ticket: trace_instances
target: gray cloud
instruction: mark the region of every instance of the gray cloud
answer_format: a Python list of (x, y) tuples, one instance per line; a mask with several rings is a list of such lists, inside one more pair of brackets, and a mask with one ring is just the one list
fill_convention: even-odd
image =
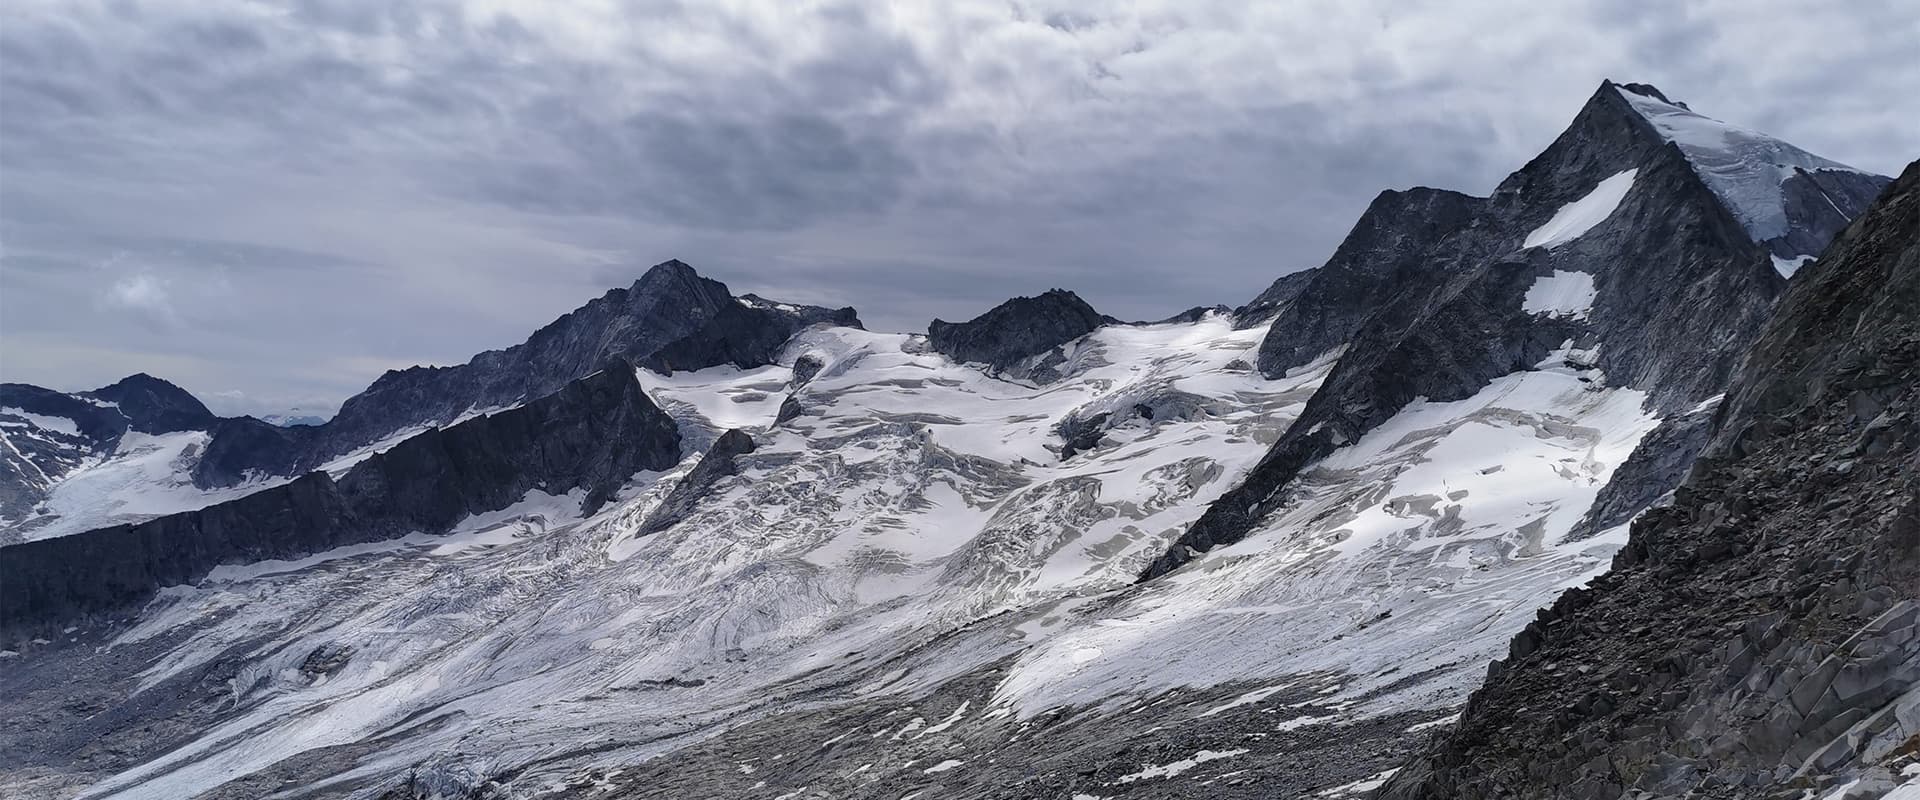
[(235, 0), (26, 0), (0, 28), (0, 377), (81, 389), (139, 369), (170, 377), (239, 411), (336, 403), (389, 366), (449, 362), (504, 344), (666, 257), (681, 257), (742, 291), (857, 307), (877, 327), (918, 330), (930, 317), (965, 318), (1009, 295), (1066, 285), (1118, 317), (1155, 318), (1190, 305), (1243, 302), (1277, 275), (1320, 262), (1378, 190), (1424, 184), (1483, 193), (1552, 139), (1602, 77), (1649, 81), (1705, 113), (1773, 132), (1828, 157), (1889, 173), (1920, 152), (1910, 120), (1920, 117), (1920, 68), (1905, 50), (1920, 37), (1920, 19), (1896, 1), (1851, 3), (1847, 14), (1796, 0), (1539, 4), (1507, 0), (1483, 3), (998, 2), (797, 4), (652, 2), (502, 6), (477, 0), (306, 0), (288, 5)]

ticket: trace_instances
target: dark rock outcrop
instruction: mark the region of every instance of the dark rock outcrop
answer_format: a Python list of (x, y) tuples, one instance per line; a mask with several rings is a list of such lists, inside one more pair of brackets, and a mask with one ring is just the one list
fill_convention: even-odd
[(1641, 515), (1611, 571), (1584, 589), (1571, 590), (1513, 640), (1508, 659), (1495, 665), (1455, 729), (1383, 789), (1383, 798), (1614, 798), (1632, 795), (1746, 799), (1824, 796), (1840, 781), (1864, 793), (1886, 790), (1920, 755), (1920, 708), (1912, 694), (1920, 685), (1920, 161), (1814, 264), (1802, 270), (1765, 331), (1748, 352), (1715, 420), (1712, 438), (1670, 505)]
[[(1739, 356), (1760, 330), (1786, 283), (1774, 270), (1766, 248), (1754, 242), (1681, 151), (1663, 138), (1611, 83), (1604, 83), (1555, 142), (1483, 200), (1427, 189), (1381, 195), (1338, 252), (1275, 317), (1261, 350), (1261, 372), (1275, 377), (1343, 344), (1343, 354), (1302, 413), (1242, 482), (1219, 499), (1141, 577), (1150, 580), (1214, 546), (1238, 541), (1285, 500), (1285, 489), (1304, 467), (1380, 425), (1414, 399), (1462, 400), (1502, 375), (1530, 368), (1563, 343), (1600, 350), (1597, 363), (1607, 385), (1640, 388), (1657, 413), (1680, 414), (1723, 390)], [(1634, 170), (1631, 187), (1608, 217), (1576, 238), (1550, 247), (1524, 247), (1527, 237), (1565, 207), (1626, 170)], [(1592, 305), (1578, 313), (1528, 313), (1522, 303), (1534, 281), (1566, 273), (1592, 280)], [(1650, 500), (1666, 489), (1650, 484), (1630, 496)], [(1622, 505), (1608, 513), (1630, 515), (1639, 509)]]
[(1088, 416), (1070, 415), (1057, 426), (1056, 433), (1063, 441), (1060, 453), (1060, 461), (1067, 461), (1080, 452), (1091, 450), (1098, 446), (1104, 435), (1111, 413), (1103, 411)]
[(1786, 257), (1806, 253), (1817, 253), (1886, 187), (1887, 181), (1881, 176), (1835, 170), (1810, 171), (1797, 169), (1781, 183), (1789, 227), (1787, 233), (1765, 243), (1774, 254)]
[[(699, 326), (648, 355), (635, 357), (639, 365), (667, 375), (677, 370), (695, 370), (727, 363), (744, 369), (771, 364), (782, 346), (799, 330), (812, 324), (826, 324), (844, 327), (860, 327), (860, 322), (852, 308), (834, 310), (780, 304), (750, 295), (720, 305)], [(723, 296), (726, 288), (716, 282), (707, 281), (718, 287)]]
[(932, 349), (960, 362), (984, 364), (994, 373), (1045, 383), (1058, 377), (1054, 369), (1062, 359), (1055, 349), (1115, 320), (1100, 314), (1070, 290), (1054, 289), (1035, 297), (1015, 297), (964, 323), (951, 323), (936, 319), (929, 325), (928, 340)]
[(1433, 257), (1432, 250), (1465, 227), (1486, 201), (1457, 192), (1418, 187), (1405, 191), (1386, 191), (1377, 196), (1326, 264), (1316, 269), (1283, 277), (1249, 305), (1243, 321), (1264, 313), (1276, 314), (1259, 351), (1257, 365), (1262, 373), (1274, 379), (1348, 341), (1365, 320), (1387, 297), (1418, 277), (1418, 272), (1443, 268)]
[(792, 369), (790, 388), (797, 390), (807, 384), (824, 369), (826, 363), (819, 357), (812, 354), (802, 354), (795, 359)]
[(146, 601), (160, 587), (198, 581), (216, 566), (272, 559), (294, 559), (340, 546), (386, 540), (417, 532), (443, 533), (469, 515), (507, 507), (535, 489), (557, 494), (584, 489), (583, 512), (597, 508), (636, 472), (670, 468), (680, 457), (676, 424), (646, 397), (628, 364), (612, 364), (547, 396), (509, 410), (421, 433), (355, 466), (337, 481), (320, 471), (228, 503), (129, 525), (9, 546), (0, 569), (0, 634), (23, 631), (84, 615), (117, 612)]
[(858, 327), (859, 321), (852, 308), (831, 309), (774, 302), (752, 296), (734, 298), (723, 283), (699, 276), (690, 266), (676, 260), (654, 266), (629, 288), (615, 289), (537, 330), (523, 344), (477, 355), (466, 364), (448, 367), (417, 367), (385, 373), (323, 426), (286, 429), (248, 418), (223, 424), (193, 478), (201, 486), (226, 486), (245, 480), (249, 474), (295, 475), (410, 427), (444, 425), (473, 410), (504, 406), (544, 396), (616, 358), (664, 373), (730, 364), (746, 369), (771, 363), (780, 346), (796, 332), (815, 323)]
[(738, 474), (737, 457), (754, 451), (755, 446), (750, 435), (738, 429), (729, 429), (717, 438), (700, 461), (674, 488), (638, 529), (635, 536), (644, 536), (667, 529), (689, 515), (701, 499), (707, 496), (714, 485), (722, 478)]
[(262, 476), (296, 474), (320, 466), (312, 455), (325, 430), (318, 426), (277, 426), (250, 416), (221, 419), (213, 429), (213, 435), (193, 472), (194, 482), (206, 486), (231, 486)]

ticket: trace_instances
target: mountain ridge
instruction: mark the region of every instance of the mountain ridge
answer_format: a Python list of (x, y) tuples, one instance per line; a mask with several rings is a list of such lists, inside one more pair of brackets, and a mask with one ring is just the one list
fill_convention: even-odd
[[(357, 460), (415, 434), (544, 397), (616, 358), (662, 373), (727, 364), (742, 367), (764, 366), (796, 331), (813, 324), (860, 326), (856, 311), (776, 302), (750, 294), (736, 299), (726, 287), (675, 258), (653, 266), (628, 287), (612, 289), (538, 329), (519, 345), (479, 353), (463, 365), (413, 367), (385, 372), (320, 424), (284, 425), (248, 416), (218, 417), (182, 388), (140, 372), (102, 388), (70, 395), (25, 384), (0, 384), (0, 408), (24, 404), (80, 426), (85, 436), (74, 438), (21, 421), (22, 429), (41, 433), (0, 457), (0, 521), (0, 546), (18, 538), (72, 532), (124, 521), (146, 519), (208, 505), (322, 469), (343, 472)], [(171, 452), (171, 463), (144, 464), (138, 474), (101, 482), (162, 480), (190, 484), (170, 488), (166, 500), (143, 501), (152, 511), (130, 514), (112, 497), (66, 503), (80, 507), (41, 513), (61, 483), (94, 467), (113, 467), (136, 456), (152, 462)], [(164, 437), (160, 442), (144, 442), (130, 454), (118, 452), (125, 429)], [(186, 464), (182, 477), (174, 464)]]

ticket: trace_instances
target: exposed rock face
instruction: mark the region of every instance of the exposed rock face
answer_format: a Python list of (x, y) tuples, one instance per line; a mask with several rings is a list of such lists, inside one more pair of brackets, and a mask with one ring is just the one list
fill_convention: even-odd
[(1211, 306), (1196, 306), (1166, 318), (1146, 323), (1152, 325), (1196, 322), (1210, 314), (1232, 314), (1235, 310), (1223, 305), (1215, 305)]
[(1261, 314), (1277, 314), (1261, 347), (1257, 367), (1272, 379), (1348, 341), (1369, 315), (1379, 308), (1385, 299), (1425, 273), (1445, 268), (1434, 256), (1435, 248), (1467, 225), (1486, 200), (1456, 192), (1418, 187), (1405, 191), (1386, 191), (1377, 196), (1327, 263), (1316, 269), (1283, 277), (1250, 304), (1242, 319), (1252, 319)]
[(1744, 362), (1719, 413), (1712, 440), (1670, 505), (1639, 518), (1612, 571), (1585, 589), (1573, 589), (1514, 640), (1509, 659), (1496, 665), (1454, 732), (1393, 781), (1383, 798), (1684, 796), (1708, 798), (1793, 798), (1826, 794), (1831, 784), (1855, 779), (1860, 792), (1888, 789), (1920, 751), (1920, 477), (1920, 241), (1920, 163), (1916, 163), (1828, 252), (1802, 273)]
[(113, 612), (147, 600), (160, 587), (197, 581), (219, 564), (296, 558), (340, 546), (385, 540), (416, 532), (442, 533), (469, 515), (506, 507), (536, 489), (556, 494), (585, 489), (585, 510), (596, 508), (637, 471), (667, 469), (680, 459), (676, 424), (644, 395), (630, 367), (616, 364), (520, 407), (422, 433), (364, 461), (335, 482), (323, 471), (226, 503), (129, 526), (124, 525), (11, 546), (0, 561), (0, 621), (13, 633), (81, 615)]
[[(1758, 333), (1785, 282), (1774, 269), (1767, 249), (1754, 241), (1681, 150), (1666, 140), (1613, 83), (1605, 83), (1551, 147), (1510, 177), (1486, 201), (1430, 189), (1382, 195), (1328, 264), (1280, 311), (1261, 347), (1261, 371), (1274, 377), (1344, 344), (1345, 353), (1302, 415), (1239, 486), (1216, 502), (1142, 577), (1156, 577), (1214, 546), (1237, 541), (1285, 499), (1284, 491), (1302, 468), (1375, 428), (1417, 398), (1444, 401), (1467, 398), (1496, 377), (1531, 368), (1551, 351), (1565, 346), (1592, 354), (1608, 385), (1645, 390), (1649, 407), (1666, 414), (1681, 414), (1723, 390), (1739, 355)], [(1628, 185), (1599, 222), (1562, 241), (1531, 242), (1570, 206), (1587, 203), (1609, 179)], [(1576, 286), (1571, 306), (1537, 306), (1542, 287)], [(1665, 493), (1656, 480), (1630, 495), (1636, 501)]]
[(932, 349), (960, 362), (985, 364), (993, 372), (1046, 384), (1056, 376), (1055, 366), (1063, 360), (1055, 349), (1115, 320), (1100, 314), (1070, 290), (1054, 289), (1035, 297), (1016, 297), (965, 323), (951, 323), (936, 319), (929, 325), (928, 340)]
[(287, 429), (249, 418), (223, 422), (193, 478), (199, 486), (231, 486), (253, 474), (294, 475), (408, 427), (446, 424), (471, 411), (504, 406), (546, 396), (615, 357), (664, 373), (729, 364), (746, 369), (769, 364), (780, 346), (798, 330), (817, 323), (858, 327), (859, 321), (852, 308), (832, 309), (778, 303), (751, 296), (735, 299), (724, 284), (699, 275), (677, 259), (654, 266), (629, 288), (615, 289), (536, 331), (524, 344), (477, 355), (466, 364), (449, 367), (418, 367), (388, 372), (343, 405), (339, 414), (323, 426)]

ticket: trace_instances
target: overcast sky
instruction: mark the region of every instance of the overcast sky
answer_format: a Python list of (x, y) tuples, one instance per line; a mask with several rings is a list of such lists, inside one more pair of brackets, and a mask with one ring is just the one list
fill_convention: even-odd
[(1920, 19), (1910, 0), (1647, 2), (1427, 2), (1143, 0), (1136, 2), (535, 2), (10, 0), (0, 28), (0, 378), (80, 390), (141, 370), (177, 381), (226, 413), (329, 408), (393, 366), (462, 362), (475, 351), (518, 343), (533, 328), (673, 256), (743, 293), (858, 308), (870, 328), (921, 331), (930, 318), (967, 319), (1006, 297), (1065, 286), (1120, 318), (1161, 317), (1196, 304), (1241, 304), (1280, 274), (1319, 264), (1378, 190), (1424, 184), (1482, 193), (1546, 145), (1603, 78), (1649, 82), (1706, 114), (1770, 132), (1832, 159), (1890, 175), (1920, 153)]

